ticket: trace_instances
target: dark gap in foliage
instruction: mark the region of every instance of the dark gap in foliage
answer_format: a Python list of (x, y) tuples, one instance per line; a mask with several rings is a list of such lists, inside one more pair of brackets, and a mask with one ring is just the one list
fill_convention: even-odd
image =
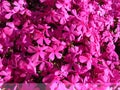
[(100, 49), (101, 54), (102, 53), (106, 51), (105, 47), (101, 46)]
[(33, 54), (34, 53), (25, 52), (25, 56), (32, 56)]
[(57, 25), (53, 24), (55, 23), (52, 23), (48, 24), (51, 28), (56, 29), (57, 29)]
[(11, 18), (7, 21), (9, 22), (13, 22), (13, 17), (11, 15)]
[(114, 25), (112, 26), (110, 26), (110, 30), (114, 32), (115, 32), (115, 30), (117, 27), (118, 22), (118, 18), (114, 18)]
[(37, 9), (35, 8), (41, 5), (40, 4), (39, 0), (26, 0), (26, 1), (28, 5), (28, 9), (33, 10), (33, 11)]
[(16, 0), (6, 0), (12, 5), (10, 6), (14, 7), (13, 2)]
[(42, 83), (42, 81), (43, 77), (42, 76), (36, 77), (37, 76), (32, 76), (33, 81), (37, 83)]
[(101, 7), (103, 5), (107, 3), (103, 0), (96, 0), (96, 2), (98, 2)]
[(7, 54), (6, 52), (5, 56), (8, 60), (11, 56), (13, 52), (14, 51), (10, 48), (9, 47)]
[(115, 44), (115, 51), (118, 55), (120, 60), (120, 40), (118, 40)]
[(63, 54), (63, 56), (67, 55), (68, 52), (68, 48), (65, 48)]
[(83, 67), (88, 65), (85, 63), (81, 63), (81, 64)]
[(71, 11), (67, 11), (67, 12), (69, 15), (73, 15)]
[(106, 52), (106, 48), (109, 42), (104, 42), (103, 45), (100, 46), (100, 51), (101, 53)]
[(22, 23), (21, 25), (17, 26), (18, 29), (22, 29), (23, 27)]
[(42, 7), (43, 11), (46, 6), (42, 3), (41, 4), (39, 0), (26, 0), (26, 1), (28, 5), (28, 9), (32, 10), (33, 11), (40, 10)]
[(20, 38), (20, 35), (18, 34), (17, 33), (13, 41), (13, 47), (12, 48), (14, 53), (19, 52), (21, 52), (20, 48), (22, 48), (16, 44), (18, 39)]
[(15, 0), (6, 0), (11, 3)]
[(0, 58), (3, 58), (3, 54), (0, 54)]
[(74, 66), (72, 66), (72, 70), (75, 70)]
[(13, 51), (16, 52), (21, 52), (20, 48), (21, 50), (21, 48), (15, 45), (13, 48)]
[(94, 79), (95, 78), (97, 78), (97, 76), (94, 70), (95, 70), (95, 68), (92, 64), (90, 72), (91, 73), (91, 77)]
[(82, 44), (81, 42), (73, 42), (74, 47), (75, 46), (78, 46)]
[(6, 27), (6, 22), (1, 22), (0, 20), (0, 28), (2, 28)]
[(36, 71), (39, 76), (41, 72), (39, 69), (39, 65), (36, 66)]
[(79, 5), (75, 4), (73, 4), (72, 9), (76, 9), (76, 10), (78, 13), (81, 9)]
[(37, 44), (36, 40), (32, 40), (32, 44), (35, 46), (38, 46), (38, 42)]

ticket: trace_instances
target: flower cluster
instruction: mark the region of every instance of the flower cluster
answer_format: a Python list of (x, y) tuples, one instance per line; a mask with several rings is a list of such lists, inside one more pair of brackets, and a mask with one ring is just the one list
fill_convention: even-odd
[[(6, 83), (45, 83), (47, 90), (88, 90), (86, 89), (102, 90), (100, 89), (106, 90), (111, 89), (106, 84), (113, 83), (120, 83), (120, 0), (0, 0), (0, 87)], [(104, 87), (102, 85), (105, 83)], [(98, 84), (102, 84), (101, 86)]]

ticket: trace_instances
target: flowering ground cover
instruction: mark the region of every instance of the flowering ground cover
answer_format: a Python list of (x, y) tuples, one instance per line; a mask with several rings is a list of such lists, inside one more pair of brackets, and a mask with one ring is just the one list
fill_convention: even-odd
[(0, 0), (0, 87), (5, 90), (119, 90), (120, 76), (120, 0)]

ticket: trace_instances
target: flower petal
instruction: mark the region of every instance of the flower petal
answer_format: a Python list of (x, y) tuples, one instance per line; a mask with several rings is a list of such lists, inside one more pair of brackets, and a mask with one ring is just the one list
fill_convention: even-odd
[(49, 59), (54, 60), (55, 56), (54, 57), (54, 53), (50, 53), (49, 58)]
[(60, 53), (55, 53), (56, 57), (59, 59), (63, 58), (62, 57), (62, 54)]
[(4, 29), (4, 33), (9, 36), (11, 36), (13, 32), (13, 29), (8, 28), (10, 27), (5, 27)]

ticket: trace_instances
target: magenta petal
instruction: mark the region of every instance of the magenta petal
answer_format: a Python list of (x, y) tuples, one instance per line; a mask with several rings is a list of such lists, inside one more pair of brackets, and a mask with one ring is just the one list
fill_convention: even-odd
[(32, 46), (28, 46), (28, 50), (26, 50), (30, 53), (35, 53), (36, 52), (36, 48)]
[(91, 69), (92, 61), (90, 60), (88, 60), (87, 64), (87, 68), (90, 69)]
[(37, 43), (41, 45), (43, 45), (43, 38), (41, 38), (37, 40)]
[(46, 1), (47, 0), (40, 0), (41, 2), (42, 3)]
[(62, 54), (60, 53), (55, 53), (56, 57), (59, 59), (63, 58), (62, 57)]
[(62, 25), (66, 23), (65, 17), (64, 19), (63, 17), (60, 21), (60, 25), (61, 23)]
[(55, 75), (54, 74), (50, 74), (48, 75), (43, 78), (43, 82), (45, 83), (49, 83), (54, 79)]
[(88, 59), (88, 58), (84, 56), (80, 56), (79, 59), (80, 62), (83, 63), (87, 61)]
[(54, 57), (54, 53), (50, 53), (49, 58), (49, 59), (54, 60), (55, 56)]
[(56, 5), (56, 7), (60, 9), (62, 6), (63, 5), (58, 2)]
[(65, 84), (60, 82), (57, 87), (56, 90), (61, 90), (62, 87), (62, 90), (67, 90), (66, 86), (64, 85)]
[(44, 39), (46, 44), (49, 45), (51, 41), (47, 38)]
[(4, 51), (3, 50), (2, 48), (3, 48), (2, 44), (0, 44), (0, 52)]
[(12, 28), (15, 28), (15, 26), (13, 22), (9, 22), (7, 23), (6, 24), (6, 25)]
[(39, 53), (35, 53), (31, 58), (31, 61), (36, 62), (36, 64), (39, 59)]
[(46, 63), (42, 62), (39, 67), (40, 70), (42, 71), (44, 69), (45, 65), (45, 64)]
[(11, 29), (7, 27), (4, 28), (4, 33), (9, 36), (11, 36), (13, 32), (13, 29)]
[(12, 15), (12, 13), (9, 13), (5, 15), (6, 20), (7, 19), (10, 19)]
[(44, 52), (40, 52), (40, 56), (43, 60), (44, 59), (45, 53)]

